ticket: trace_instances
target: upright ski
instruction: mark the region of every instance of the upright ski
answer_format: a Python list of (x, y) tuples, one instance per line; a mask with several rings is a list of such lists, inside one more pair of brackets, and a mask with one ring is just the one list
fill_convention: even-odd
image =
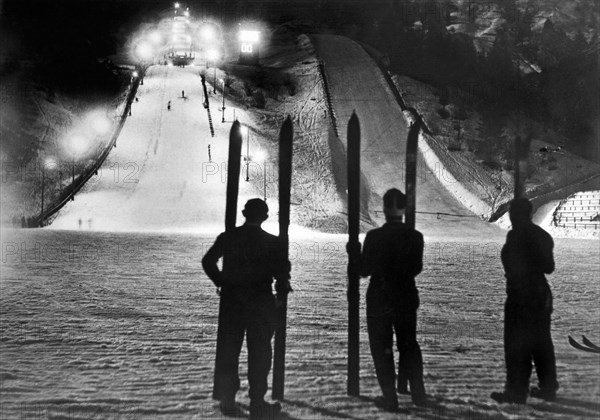
[(347, 270), (348, 280), (347, 298), (348, 302), (348, 350), (347, 395), (358, 396), (360, 392), (359, 379), (359, 312), (360, 298), (359, 283), (360, 275), (359, 271), (360, 263), (359, 223), (360, 217), (360, 124), (357, 116), (354, 111), (348, 123), (347, 142), (347, 174), (348, 206), (348, 254), (349, 258)]
[[(279, 136), (279, 237), (284, 248), (287, 258), (289, 250), (289, 240), (288, 231), (290, 220), (290, 205), (292, 165), (293, 133), (292, 119), (288, 116), (282, 125)], [(284, 396), (285, 366), (286, 337), (287, 319), (287, 291), (284, 291), (281, 296), (278, 296), (277, 319), (277, 326), (275, 334), (273, 369), (273, 374), (272, 395), (273, 399), (282, 400)]]
[(241, 159), (242, 135), (239, 121), (235, 121), (230, 131), (229, 144), (229, 149), (227, 169), (226, 211), (225, 214), (225, 230), (229, 231), (235, 228), (236, 222), (237, 205), (239, 188), (240, 165)]
[[(227, 170), (226, 208), (225, 215), (225, 228), (228, 233), (236, 227), (236, 220), (237, 206), (239, 187), (240, 165), (242, 140), (242, 136), (239, 122), (235, 121), (231, 128), (229, 140), (229, 150)], [(219, 365), (218, 361), (222, 356), (222, 349), (219, 344), (224, 342), (223, 337), (224, 331), (222, 323), (222, 305), (220, 305), (217, 335), (216, 361), (215, 366)], [(215, 371), (213, 386), (213, 399), (220, 400), (222, 396), (222, 391), (219, 387), (219, 383), (217, 379), (217, 372)]]
[(520, 135), (517, 135), (515, 139), (515, 151), (514, 174), (514, 198), (521, 198), (525, 197), (525, 186), (527, 174), (527, 163), (530, 144), (532, 139), (531, 134), (522, 139)]
[(406, 167), (405, 182), (406, 198), (405, 223), (409, 229), (415, 229), (416, 215), (416, 185), (418, 138), (421, 127), (421, 117), (416, 110), (412, 108), (407, 108), (412, 113), (414, 120), (409, 129), (406, 148)]

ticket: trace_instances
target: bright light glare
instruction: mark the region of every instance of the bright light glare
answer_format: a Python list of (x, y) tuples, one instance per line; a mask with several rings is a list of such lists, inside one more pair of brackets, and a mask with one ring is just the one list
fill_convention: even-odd
[(209, 25), (205, 26), (204, 26), (201, 31), (201, 35), (204, 40), (208, 41), (212, 40), (215, 36), (215, 32), (213, 27)]
[(186, 11), (184, 12), (184, 16), (189, 17), (189, 13), (190, 12)]
[(137, 78), (139, 75), (137, 71), (133, 71), (132, 76), (135, 78)]
[(207, 52), (207, 56), (208, 60), (213, 61), (213, 62), (217, 60), (219, 56), (219, 55), (218, 51), (213, 49), (214, 50), (210, 50)]
[(74, 135), (69, 138), (69, 143), (68, 145), (72, 154), (75, 155), (80, 155), (87, 151), (89, 143), (88, 139), (80, 135)]
[(89, 115), (88, 118), (89, 123), (94, 133), (98, 135), (103, 135), (108, 134), (112, 126), (111, 121), (100, 111), (96, 111)]
[(160, 32), (157, 30), (151, 33), (149, 37), (151, 41), (155, 44), (160, 44), (162, 40), (162, 36)]
[(258, 31), (241, 30), (239, 33), (239, 40), (242, 42), (254, 43), (259, 41), (260, 36), (260, 32)]
[(48, 170), (49, 169), (56, 169), (58, 166), (58, 164), (55, 158), (53, 157), (46, 157), (44, 160), (44, 169)]
[(259, 150), (255, 152), (255, 160), (261, 162), (265, 161), (267, 157), (267, 154), (265, 150), (259, 149)]
[(177, 1), (176, 3), (175, 1), (174, 6), (176, 9), (180, 7), (180, 5)]
[(153, 54), (153, 49), (151, 45), (149, 43), (145, 42), (141, 42), (136, 46), (135, 51), (135, 53), (136, 57), (140, 60), (148, 60), (152, 58)]

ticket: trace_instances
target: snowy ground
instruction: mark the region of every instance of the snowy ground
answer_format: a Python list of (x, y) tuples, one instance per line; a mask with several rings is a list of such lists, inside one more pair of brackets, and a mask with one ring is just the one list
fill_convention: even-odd
[[(101, 173), (62, 211), (50, 228), (33, 230), (3, 230), (0, 293), (0, 418), (109, 418), (220, 418), (210, 397), (218, 299), (215, 290), (201, 269), (200, 259), (223, 225), (227, 136), (233, 118), (232, 105), (227, 103), (226, 123), (220, 123), (219, 95), (209, 97), (215, 137), (211, 137), (207, 112), (203, 107), (199, 68), (151, 67), (116, 146)], [(554, 332), (561, 389), (558, 403), (545, 403), (533, 400), (526, 406), (498, 405), (488, 398), (490, 391), (501, 389), (504, 376), (501, 320), (505, 286), (498, 255), (505, 233), (474, 218), (462, 219), (419, 214), (417, 225), (424, 233), (427, 246), (424, 272), (418, 278), (422, 303), (419, 327), (425, 362), (426, 386), (433, 399), (430, 407), (415, 409), (406, 397), (401, 398), (402, 414), (393, 416), (375, 409), (371, 399), (379, 393), (368, 348), (362, 307), (361, 399), (345, 396), (346, 361), (345, 240), (343, 236), (312, 234), (293, 227), (291, 237), (294, 293), (290, 296), (286, 391), (283, 419), (347, 418), (564, 418), (600, 416), (600, 369), (597, 356), (578, 352), (567, 345), (566, 336), (583, 334), (600, 343), (599, 250), (588, 241), (556, 240), (557, 272), (550, 278), (556, 298)], [(461, 208), (431, 176), (419, 180), (419, 209), (435, 211)], [(240, 207), (248, 197), (259, 196), (250, 183), (241, 182)], [(388, 147), (386, 124), (373, 146)], [(363, 117), (365, 138), (380, 126)], [(268, 229), (273, 230), (277, 210), (270, 196), (271, 220)], [(239, 401), (248, 404), (245, 381)], [(237, 108), (236, 115), (243, 121), (249, 117)], [(373, 156), (381, 156), (384, 149), (371, 149)], [(401, 179), (386, 179), (387, 185), (401, 183)], [(363, 101), (365, 106), (378, 107), (376, 102)], [(380, 194), (383, 182), (372, 190)]]
[[(218, 299), (214, 288), (201, 269), (200, 258), (215, 237), (208, 235), (43, 230), (3, 230), (2, 270), (0, 288), (0, 367), (1, 418), (103, 419), (180, 418), (220, 418), (210, 397)], [(286, 388), (283, 418), (313, 419), (336, 418), (499, 418), (597, 418), (600, 414), (600, 368), (597, 355), (582, 353), (568, 346), (566, 336), (583, 334), (600, 343), (600, 291), (598, 285), (600, 252), (586, 241), (557, 239), (556, 253), (557, 271), (550, 278), (556, 301), (553, 329), (561, 388), (557, 403), (545, 403), (533, 399), (525, 406), (495, 404), (488, 393), (502, 388), (504, 373), (502, 345), (502, 307), (505, 287), (498, 255), (503, 238), (483, 234), (455, 243), (426, 236), (425, 270), (418, 278), (421, 296), (419, 335), (424, 354), (426, 387), (433, 400), (431, 408), (415, 408), (406, 397), (400, 397), (402, 414), (396, 417), (377, 410), (370, 400), (379, 393), (367, 344), (364, 314), (364, 281), (361, 292), (361, 399), (345, 396), (346, 361), (345, 240), (344, 236), (320, 236), (312, 239), (292, 237), (291, 254), (295, 292), (290, 296)], [(245, 380), (239, 401), (248, 405)], [(241, 368), (245, 378), (246, 363)]]

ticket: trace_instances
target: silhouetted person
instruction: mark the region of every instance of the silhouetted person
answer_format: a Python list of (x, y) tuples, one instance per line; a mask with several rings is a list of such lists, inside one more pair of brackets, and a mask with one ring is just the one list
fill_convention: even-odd
[[(237, 227), (231, 231), (220, 234), (214, 244), (208, 251), (202, 260), (203, 268), (208, 276), (220, 290), (219, 327), (217, 341), (213, 398), (220, 401), (220, 408), (226, 414), (235, 414), (240, 411), (235, 402), (235, 397), (240, 385), (238, 370), (239, 357), (245, 333), (248, 347), (248, 375), (251, 418), (273, 415), (281, 410), (280, 403), (267, 403), (264, 399), (268, 386), (267, 377), (270, 370), (272, 353), (271, 341), (276, 325), (276, 299), (273, 294), (272, 284), (275, 277), (277, 293), (287, 293), (292, 290), (289, 285), (289, 275), (290, 267), (285, 250), (278, 238), (262, 230), (261, 223), (268, 218), (268, 206), (262, 199), (252, 199), (247, 202), (243, 211), (246, 221), (244, 225)], [(217, 261), (223, 257), (223, 270), (218, 270)]]
[[(414, 229), (409, 229), (403, 222), (407, 196), (397, 189), (389, 189), (383, 197), (383, 205), (386, 222), (382, 227), (369, 231), (366, 236), (362, 252), (361, 269), (361, 276), (371, 276), (366, 296), (367, 320), (370, 347), (379, 384), (384, 395), (376, 400), (376, 404), (387, 411), (396, 411), (398, 406), (393, 346), (393, 337), (395, 332), (397, 347), (401, 355), (402, 365), (399, 369), (399, 380), (405, 382), (407, 377), (410, 384), (412, 401), (419, 406), (426, 402), (426, 396), (423, 380), (422, 354), (416, 337), (417, 319), (417, 310), (420, 303), (414, 277), (421, 272), (424, 242), (422, 234)], [(406, 392), (406, 388), (399, 391)]]
[(168, 101), (167, 109), (170, 111), (171, 109), (171, 101)]
[(182, 90), (182, 95), (181, 93), (182, 98), (185, 98), (184, 90)]
[(21, 226), (22, 228), (26, 228), (27, 226), (27, 221), (24, 215), (23, 217), (22, 215), (21, 220)]
[(535, 365), (540, 387), (531, 389), (531, 396), (552, 401), (556, 398), (556, 392), (558, 388), (554, 350), (551, 335), (552, 294), (544, 274), (553, 273), (555, 266), (553, 256), (553, 241), (550, 235), (531, 221), (532, 208), (531, 202), (524, 198), (511, 200), (509, 211), (512, 228), (507, 235), (506, 242), (501, 252), (502, 263), (505, 271), (507, 297), (505, 305), (504, 334), (504, 345), (507, 376), (504, 392), (492, 392), (491, 397), (498, 402), (525, 403), (528, 395), (529, 380), (532, 368), (532, 360)]
[(82, 219), (80, 218), (78, 220), (78, 224), (80, 230), (82, 227)]

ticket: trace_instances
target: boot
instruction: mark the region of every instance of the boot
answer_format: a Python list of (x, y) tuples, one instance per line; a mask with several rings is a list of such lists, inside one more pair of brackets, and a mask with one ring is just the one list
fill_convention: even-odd
[(250, 405), (250, 419), (253, 420), (260, 420), (258, 419), (271, 420), (277, 418), (281, 411), (281, 405), (279, 402), (269, 403), (263, 400), (259, 401), (252, 401)]

